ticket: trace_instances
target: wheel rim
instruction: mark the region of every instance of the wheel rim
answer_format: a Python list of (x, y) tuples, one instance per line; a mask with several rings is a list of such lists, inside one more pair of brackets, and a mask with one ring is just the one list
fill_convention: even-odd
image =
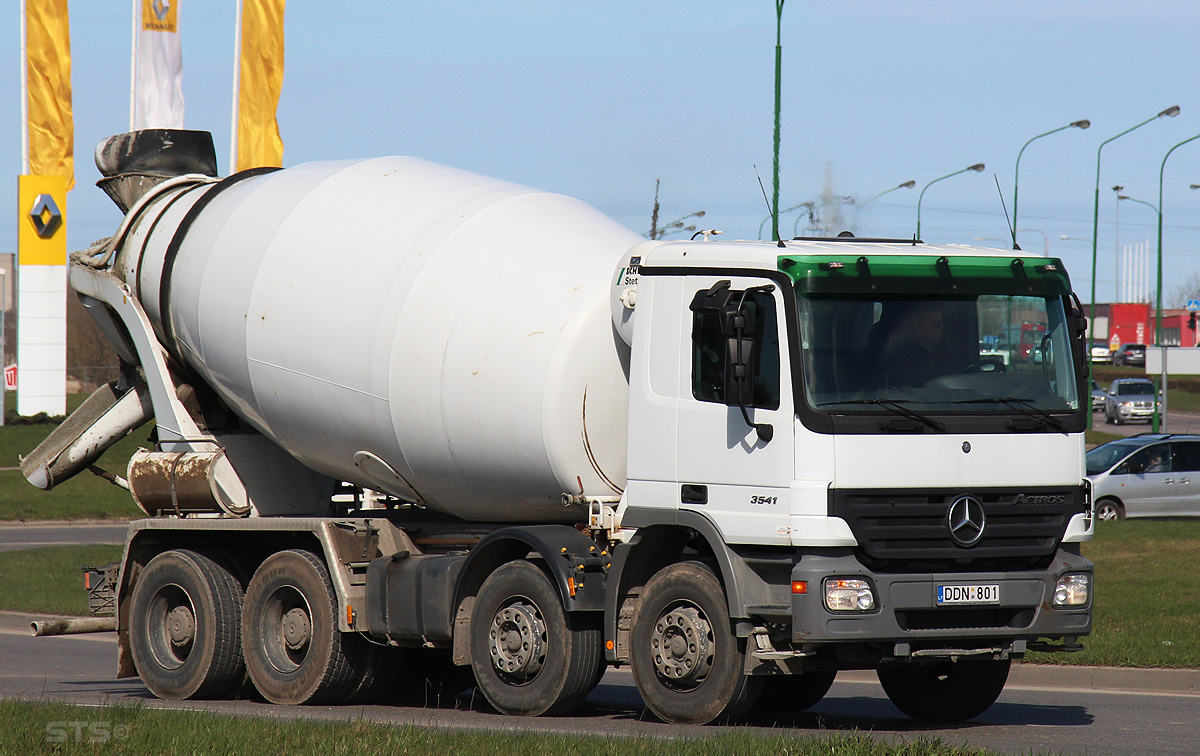
[(196, 635), (195, 606), (190, 596), (179, 584), (167, 584), (158, 589), (150, 601), (148, 611), (149, 647), (156, 664), (165, 669), (179, 669), (189, 660), (194, 645)]
[(545, 665), (547, 650), (547, 637), (546, 624), (537, 606), (524, 597), (519, 597), (500, 607), (495, 613), (489, 627), (488, 648), (493, 667), (505, 682), (518, 685), (527, 683), (536, 677)]
[(1115, 507), (1109, 504), (1104, 504), (1097, 508), (1097, 517), (1102, 521), (1113, 521), (1117, 519), (1117, 512)]
[(278, 672), (292, 673), (299, 669), (308, 658), (313, 636), (312, 611), (305, 596), (292, 586), (283, 586), (275, 590), (263, 605), (264, 649), (267, 660)]
[(679, 690), (689, 690), (700, 686), (707, 678), (712, 669), (714, 657), (714, 637), (708, 620), (701, 608), (690, 602), (681, 602), (666, 608), (656, 620), (650, 641), (656, 675), (669, 687)]

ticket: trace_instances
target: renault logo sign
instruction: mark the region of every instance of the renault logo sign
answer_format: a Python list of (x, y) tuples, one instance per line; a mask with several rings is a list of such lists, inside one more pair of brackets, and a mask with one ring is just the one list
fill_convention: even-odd
[(50, 194), (38, 194), (29, 213), (29, 217), (39, 238), (47, 239), (53, 236), (62, 223), (62, 215), (53, 198)]
[(986, 518), (982, 502), (973, 496), (965, 495), (957, 498), (950, 505), (947, 515), (947, 525), (952, 540), (961, 547), (971, 547), (977, 544), (981, 539), (985, 528)]

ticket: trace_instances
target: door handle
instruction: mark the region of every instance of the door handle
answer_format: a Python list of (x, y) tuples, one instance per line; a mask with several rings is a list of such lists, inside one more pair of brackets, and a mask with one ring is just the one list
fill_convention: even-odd
[(683, 484), (681, 487), (681, 503), (686, 504), (690, 504), (703, 505), (708, 503), (708, 491), (706, 485), (688, 484)]

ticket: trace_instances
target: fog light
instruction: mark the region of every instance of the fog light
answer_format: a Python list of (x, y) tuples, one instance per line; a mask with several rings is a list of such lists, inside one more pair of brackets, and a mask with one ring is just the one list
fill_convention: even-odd
[(875, 607), (875, 600), (871, 586), (867, 581), (859, 579), (843, 579), (829, 578), (824, 581), (826, 606), (830, 611), (840, 612), (872, 611)]
[(1089, 602), (1090, 588), (1090, 574), (1086, 573), (1064, 575), (1058, 579), (1053, 600), (1053, 604), (1058, 607), (1079, 606), (1085, 605)]

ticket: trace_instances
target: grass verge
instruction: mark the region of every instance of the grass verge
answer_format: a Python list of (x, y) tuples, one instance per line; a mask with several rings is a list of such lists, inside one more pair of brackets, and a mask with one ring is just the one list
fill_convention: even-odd
[(1095, 539), (1083, 545), (1082, 554), (1097, 565), (1092, 634), (1082, 639), (1085, 651), (1069, 654), (1030, 654), (1025, 660), (1037, 663), (1065, 663), (1077, 665), (1158, 668), (1200, 668), (1200, 579), (1193, 566), (1200, 546), (1200, 520), (1142, 520), (1098, 524)]
[(390, 725), (359, 720), (332, 722), (308, 720), (286, 721), (236, 717), (205, 712), (165, 711), (133, 706), (82, 707), (56, 703), (0, 701), (0, 753), (77, 753), (103, 751), (130, 753), (230, 753), (272, 756), (288, 752), (329, 754), (392, 753), (442, 755), (449, 753), (504, 753), (512, 756), (537, 755), (625, 756), (633, 752), (666, 756), (699, 756), (714, 753), (815, 755), (824, 754), (916, 756), (950, 754), (985, 754), (983, 750), (947, 744), (938, 738), (918, 737), (909, 742), (897, 736), (892, 742), (861, 733), (809, 736), (730, 733), (667, 740), (642, 736), (629, 737), (452, 731), (413, 725)]
[[(39, 490), (28, 483), (18, 469), (0, 469), (0, 521), (63, 520), (91, 519), (102, 520), (129, 520), (144, 516), (134, 503), (128, 492), (86, 471), (48, 491)], [(28, 455), (55, 427), (50, 424), (12, 425), (0, 428), (0, 468), (16, 468), (19, 464), (19, 455)], [(108, 450), (96, 464), (101, 467), (124, 477), (130, 456), (139, 446), (150, 447), (147, 437), (153, 425), (149, 424), (135, 431)]]
[(24, 550), (0, 552), (0, 609), (79, 616), (88, 615), (88, 603), (80, 568), (87, 566), (101, 566), (120, 559), (123, 547), (111, 545), (91, 545), (87, 546), (58, 546)]

